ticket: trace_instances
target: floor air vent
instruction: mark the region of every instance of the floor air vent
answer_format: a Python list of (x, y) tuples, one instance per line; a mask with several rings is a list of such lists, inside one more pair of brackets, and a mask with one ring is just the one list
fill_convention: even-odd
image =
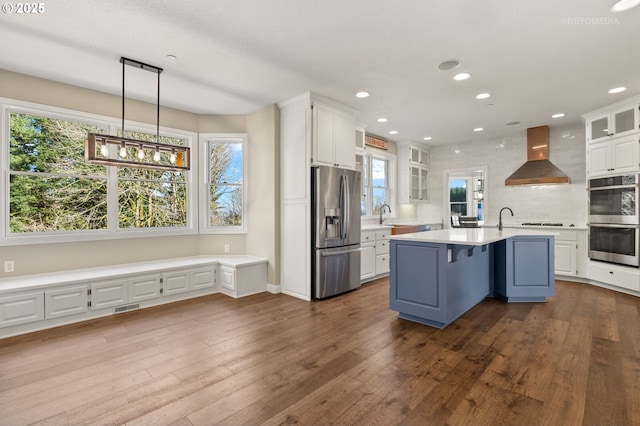
[(132, 305), (128, 305), (117, 307), (115, 309), (115, 313), (118, 313), (130, 310), (139, 308), (139, 304), (130, 304)]

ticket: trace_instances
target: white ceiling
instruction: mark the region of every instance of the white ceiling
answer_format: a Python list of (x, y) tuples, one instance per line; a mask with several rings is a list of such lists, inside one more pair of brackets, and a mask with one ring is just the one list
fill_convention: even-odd
[[(640, 7), (620, 14), (609, 12), (614, 0), (174, 0), (47, 0), (44, 13), (37, 15), (0, 14), (0, 68), (120, 95), (122, 89), (120, 56), (124, 56), (164, 68), (161, 78), (161, 105), (201, 114), (245, 114), (311, 90), (360, 110), (359, 121), (367, 125), (367, 131), (395, 141), (419, 141), (431, 135), (430, 145), (506, 137), (533, 126), (578, 124), (583, 113), (640, 93), (640, 56), (637, 49), (640, 30)], [(155, 103), (155, 75), (127, 66), (127, 95)], [(454, 57), (463, 63), (456, 71), (439, 71), (436, 65)], [(470, 71), (472, 78), (458, 83), (451, 78), (459, 71)], [(356, 99), (353, 95), (361, 89), (372, 93), (368, 99)], [(615, 86), (626, 86), (628, 91), (614, 95), (606, 93)], [(485, 91), (493, 94), (489, 100), (477, 101), (474, 95)], [(551, 119), (552, 113), (565, 112), (565, 118)], [(383, 125), (375, 121), (382, 115), (390, 120)], [(169, 53), (178, 57), (174, 63), (165, 58)], [(473, 133), (474, 127), (484, 127), (483, 133)], [(520, 121), (521, 125), (505, 126), (511, 121)], [(395, 129), (400, 133), (391, 137), (388, 132)]]

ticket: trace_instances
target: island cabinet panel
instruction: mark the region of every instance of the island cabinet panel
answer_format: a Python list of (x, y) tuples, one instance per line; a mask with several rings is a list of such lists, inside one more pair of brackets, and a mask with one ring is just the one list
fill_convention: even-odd
[(398, 241), (391, 241), (390, 308), (399, 312), (401, 318), (441, 328), (446, 326), (489, 295), (491, 291), (490, 284), (491, 271), (490, 262), (490, 247), (486, 245), (482, 246), (474, 246)]
[(545, 301), (547, 296), (553, 296), (555, 284), (554, 265), (554, 236), (524, 236), (522, 237), (513, 237), (496, 243), (494, 247), (494, 274), (495, 279), (494, 290), (497, 296), (510, 302), (520, 302)]
[(446, 248), (435, 245), (418, 245), (411, 243), (400, 243), (393, 246), (396, 261), (391, 265), (391, 290), (390, 305), (391, 309), (396, 310), (408, 315), (428, 319), (437, 323), (443, 323), (446, 318), (444, 293), (440, 285), (444, 280), (444, 269), (447, 257)]

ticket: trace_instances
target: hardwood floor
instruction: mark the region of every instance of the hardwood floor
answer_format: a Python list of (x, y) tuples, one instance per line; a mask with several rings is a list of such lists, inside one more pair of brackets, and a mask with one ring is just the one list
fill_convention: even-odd
[(61, 425), (73, 424), (112, 425), (172, 424), (177, 425), (381, 424), (560, 425), (640, 425), (640, 299), (584, 284), (557, 281), (556, 296), (543, 303), (508, 304), (492, 299), (485, 300), (443, 331), (399, 319), (388, 307), (388, 279), (382, 279), (340, 297), (312, 303), (282, 295), (262, 294), (239, 299), (214, 295), (8, 339), (0, 340), (0, 424), (9, 426), (30, 424)]

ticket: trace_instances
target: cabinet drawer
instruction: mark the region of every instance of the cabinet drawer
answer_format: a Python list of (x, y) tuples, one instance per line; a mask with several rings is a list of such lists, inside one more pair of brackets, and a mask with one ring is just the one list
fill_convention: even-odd
[(48, 319), (88, 312), (88, 285), (78, 285), (78, 286), (49, 290), (45, 291), (45, 318)]
[(163, 283), (163, 295), (170, 295), (182, 293), (190, 291), (189, 275), (189, 271), (177, 271), (172, 273), (163, 274), (162, 285)]
[(387, 254), (389, 253), (389, 247), (390, 243), (389, 240), (379, 240), (375, 242), (376, 251), (376, 255)]
[(382, 255), (377, 255), (376, 258), (376, 276), (381, 274), (385, 274), (389, 273), (390, 268), (389, 265), (389, 256), (388, 254), (384, 254)]
[(129, 282), (129, 301), (134, 302), (148, 300), (158, 298), (160, 297), (160, 275), (150, 275), (148, 276), (143, 276), (131, 279)]
[(221, 287), (230, 291), (235, 292), (236, 288), (235, 281), (235, 269), (223, 266), (220, 267), (221, 281)]
[(33, 322), (44, 320), (44, 292), (35, 292), (26, 294), (12, 295), (0, 297), (0, 327), (6, 327)]
[(640, 270), (632, 268), (626, 268), (614, 265), (604, 263), (590, 262), (588, 269), (588, 278), (597, 281), (623, 288), (636, 291), (640, 291)]
[(361, 232), (361, 243), (375, 241), (376, 237), (376, 232), (374, 231), (363, 231), (365, 232)]
[(376, 231), (376, 237), (375, 235), (376, 240), (388, 239), (391, 237), (392, 231), (391, 229), (386, 229), (384, 230)]
[(200, 269), (192, 272), (192, 289), (194, 290), (202, 288), (206, 288), (215, 286), (215, 269), (212, 267)]
[(105, 281), (91, 284), (91, 308), (92, 310), (118, 306), (126, 304), (128, 300), (128, 283), (127, 279), (119, 279), (115, 280)]

